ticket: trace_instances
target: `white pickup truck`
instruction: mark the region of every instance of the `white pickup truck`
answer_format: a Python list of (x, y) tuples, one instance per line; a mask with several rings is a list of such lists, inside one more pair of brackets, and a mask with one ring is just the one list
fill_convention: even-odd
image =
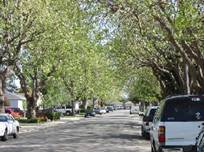
[(72, 113), (72, 109), (70, 108), (62, 107), (58, 107), (53, 110), (56, 112), (58, 112), (64, 115), (70, 115)]
[(19, 127), (19, 122), (14, 119), (10, 114), (0, 114), (0, 137), (2, 141), (6, 141), (7, 140), (9, 135), (11, 135), (14, 137), (12, 138), (17, 138), (18, 136), (20, 125)]

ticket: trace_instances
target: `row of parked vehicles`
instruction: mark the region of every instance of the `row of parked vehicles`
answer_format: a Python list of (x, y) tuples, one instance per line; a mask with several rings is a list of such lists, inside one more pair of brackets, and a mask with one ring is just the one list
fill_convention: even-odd
[(97, 113), (98, 114), (101, 115), (106, 113), (113, 112), (115, 110), (117, 110), (112, 106), (108, 106), (104, 108), (94, 108), (86, 111), (86, 112), (84, 116), (85, 117), (95, 117)]
[(167, 98), (161, 102), (160, 106), (156, 107), (149, 107), (145, 113), (143, 117), (143, 123), (141, 128), (141, 132), (142, 136), (146, 138), (150, 138), (151, 148), (151, 152), (162, 152), (166, 149), (181, 149), (185, 152), (204, 152), (204, 96), (183, 95), (181, 96), (175, 96)]

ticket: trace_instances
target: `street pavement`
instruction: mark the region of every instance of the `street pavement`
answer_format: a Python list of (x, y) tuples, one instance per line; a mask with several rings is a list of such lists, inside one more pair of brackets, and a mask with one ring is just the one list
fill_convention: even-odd
[[(73, 121), (63, 120), (59, 123), (55, 125), (49, 127), (45, 127), (40, 129), (33, 129), (32, 131), (26, 132), (21, 133), (18, 139), (12, 139), (11, 136), (7, 142), (0, 142), (0, 152), (150, 152), (150, 146), (149, 141), (142, 138), (140, 134), (140, 129), (141, 121), (139, 117), (135, 115), (129, 115), (129, 110), (119, 110), (100, 116)], [(22, 131), (25, 129), (23, 127)]]

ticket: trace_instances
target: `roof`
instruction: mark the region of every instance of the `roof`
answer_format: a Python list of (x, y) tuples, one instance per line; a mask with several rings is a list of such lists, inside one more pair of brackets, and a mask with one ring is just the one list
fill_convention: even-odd
[(26, 98), (24, 96), (16, 94), (17, 93), (12, 93), (8, 91), (6, 91), (4, 95), (8, 100), (26, 100)]
[(168, 97), (164, 100), (172, 100), (181, 99), (185, 99), (198, 98), (204, 99), (204, 96), (202, 95), (177, 95), (179, 96), (174, 96)]
[(10, 114), (4, 113), (0, 113), (0, 116), (8, 116)]

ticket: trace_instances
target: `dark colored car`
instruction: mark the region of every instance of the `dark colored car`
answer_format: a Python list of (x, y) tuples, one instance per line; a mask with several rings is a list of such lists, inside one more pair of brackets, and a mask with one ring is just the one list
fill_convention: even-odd
[(107, 109), (112, 112), (113, 112), (114, 109), (113, 106), (108, 106)]
[(95, 117), (96, 113), (93, 111), (87, 111), (84, 116), (85, 117)]
[(154, 116), (156, 112), (156, 111), (158, 108), (157, 106), (153, 106), (153, 107), (148, 108), (145, 113), (143, 117), (143, 118), (142, 122), (143, 121), (141, 129), (141, 133), (143, 137), (148, 138), (149, 138), (150, 128), (152, 124)]

